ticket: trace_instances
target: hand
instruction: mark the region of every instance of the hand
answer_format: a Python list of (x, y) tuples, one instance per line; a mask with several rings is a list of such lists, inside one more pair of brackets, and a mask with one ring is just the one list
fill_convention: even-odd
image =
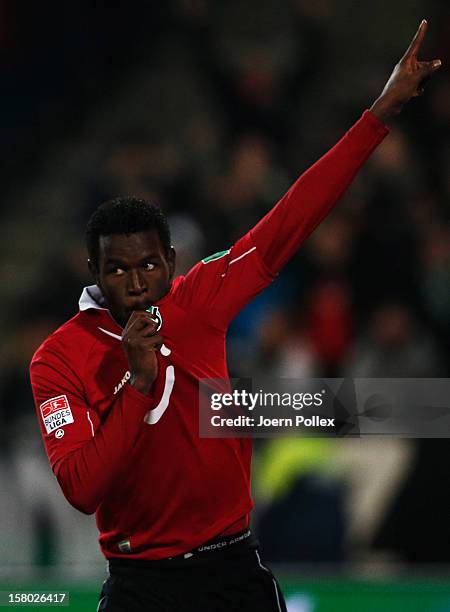
[(441, 62), (438, 58), (432, 61), (418, 61), (417, 56), (428, 26), (427, 22), (423, 19), (411, 43), (403, 56), (395, 67), (379, 98), (375, 102), (370, 109), (373, 114), (379, 118), (382, 122), (387, 123), (390, 119), (401, 111), (403, 106), (412, 98), (422, 94), (424, 82), (441, 66)]
[(149, 393), (151, 386), (156, 378), (158, 373), (158, 365), (156, 353), (161, 347), (163, 342), (163, 337), (159, 335), (155, 335), (158, 322), (152, 318), (150, 313), (143, 311), (134, 311), (129, 319), (122, 336), (122, 342), (128, 361), (131, 375), (130, 384), (138, 390), (145, 394)]

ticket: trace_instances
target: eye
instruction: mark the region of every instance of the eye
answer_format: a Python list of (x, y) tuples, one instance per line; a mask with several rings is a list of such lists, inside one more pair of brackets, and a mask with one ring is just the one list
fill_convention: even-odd
[(151, 262), (147, 262), (142, 265), (144, 266), (142, 266), (145, 271), (151, 271), (155, 269), (155, 264)]
[(115, 266), (117, 267), (113, 267), (108, 270), (108, 274), (114, 275), (115, 276), (119, 276), (124, 274), (125, 272), (122, 268)]

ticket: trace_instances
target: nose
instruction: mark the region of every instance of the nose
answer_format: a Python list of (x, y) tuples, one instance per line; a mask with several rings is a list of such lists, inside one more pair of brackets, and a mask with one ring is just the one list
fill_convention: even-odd
[(128, 291), (129, 295), (134, 295), (139, 296), (147, 291), (145, 280), (143, 276), (139, 271), (135, 269), (130, 269), (128, 276)]

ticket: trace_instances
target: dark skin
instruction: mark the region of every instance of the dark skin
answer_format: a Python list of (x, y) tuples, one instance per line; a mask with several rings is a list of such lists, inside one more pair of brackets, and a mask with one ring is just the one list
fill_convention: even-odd
[[(143, 393), (148, 394), (158, 372), (156, 354), (163, 342), (163, 337), (156, 334), (157, 323), (145, 310), (169, 292), (175, 268), (175, 254), (172, 248), (166, 253), (155, 230), (150, 230), (131, 234), (123, 234), (100, 237), (98, 267), (89, 262), (90, 269), (105, 298), (108, 307), (113, 317), (124, 329), (122, 337), (123, 346), (128, 360), (131, 374), (130, 384)], [(424, 19), (404, 55), (396, 65), (381, 94), (369, 109), (382, 123), (389, 124), (411, 98), (422, 95), (424, 82), (441, 66), (441, 61), (437, 59), (432, 61), (418, 61), (418, 54), (428, 26)]]
[(400, 112), (405, 104), (412, 98), (422, 95), (424, 88), (424, 83), (441, 67), (441, 60), (437, 59), (430, 61), (418, 61), (418, 55), (428, 27), (426, 20), (422, 20), (416, 33), (404, 55), (396, 65), (381, 94), (370, 108), (371, 112), (387, 125)]
[(155, 334), (157, 323), (146, 310), (170, 291), (175, 267), (175, 253), (173, 247), (166, 252), (155, 229), (131, 234), (116, 234), (100, 237), (99, 248), (98, 267), (89, 261), (89, 266), (97, 284), (101, 290), (113, 318), (123, 327), (122, 342), (128, 360), (131, 375), (130, 384), (141, 392), (147, 394), (158, 373), (158, 366), (156, 354), (163, 342), (163, 336)]

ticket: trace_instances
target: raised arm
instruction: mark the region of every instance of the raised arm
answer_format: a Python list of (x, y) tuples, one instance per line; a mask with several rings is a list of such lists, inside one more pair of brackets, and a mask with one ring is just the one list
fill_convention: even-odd
[(440, 60), (426, 61), (418, 61), (417, 56), (427, 28), (427, 21), (422, 21), (417, 32), (405, 53), (394, 69), (381, 94), (372, 106), (338, 143), (300, 177), (278, 203), (256, 226), (252, 231), (253, 240), (266, 265), (273, 274), (277, 273), (318, 225), (328, 214), (350, 185), (358, 171), (388, 132), (385, 124), (390, 122), (410, 99), (423, 93), (423, 83), (441, 66)]
[(418, 31), (404, 55), (394, 69), (380, 96), (334, 147), (305, 172), (300, 177), (274, 207), (244, 236), (229, 249), (208, 258), (193, 268), (187, 276), (178, 293), (178, 298), (184, 307), (200, 309), (205, 320), (210, 320), (218, 327), (225, 328), (240, 309), (268, 285), (273, 278), (332, 209), (350, 185), (357, 172), (388, 133), (386, 125), (410, 99), (422, 93), (424, 81), (441, 65), (440, 59), (426, 62), (416, 60), (427, 26), (426, 22), (422, 21)]

